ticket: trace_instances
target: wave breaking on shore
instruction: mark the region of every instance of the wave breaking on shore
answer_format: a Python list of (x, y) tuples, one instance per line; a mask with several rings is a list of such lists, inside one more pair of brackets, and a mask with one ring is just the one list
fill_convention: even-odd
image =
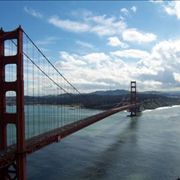
[(166, 106), (160, 107), (153, 109), (148, 109), (141, 111), (144, 113), (154, 111), (162, 110), (174, 108), (180, 108), (180, 105), (174, 105), (170, 106)]

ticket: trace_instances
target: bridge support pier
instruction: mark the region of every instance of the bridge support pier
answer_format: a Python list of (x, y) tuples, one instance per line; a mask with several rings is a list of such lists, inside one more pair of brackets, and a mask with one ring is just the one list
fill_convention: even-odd
[(130, 109), (130, 116), (133, 117), (131, 116), (136, 116), (137, 114), (137, 106), (136, 108), (137, 98), (136, 85), (136, 81), (131, 81), (130, 88), (130, 102), (131, 104), (135, 104), (135, 107), (131, 108)]
[[(4, 32), (1, 27), (0, 34), (0, 151), (7, 152), (10, 145), (17, 147), (16, 148), (16, 154), (13, 163), (9, 164), (7, 167), (3, 167), (0, 171), (0, 180), (26, 180), (26, 160), (25, 131), (24, 108), (24, 91), (23, 68), (23, 31), (20, 27), (15, 30), (10, 32)], [(7, 129), (8, 125), (14, 125), (16, 133), (16, 140), (15, 144), (8, 144), (8, 138)], [(8, 112), (7, 107), (7, 98), (9, 92), (13, 92), (15, 101), (14, 105), (15, 107), (15, 112)], [(16, 47), (16, 51), (11, 54), (6, 53), (7, 50), (5, 46), (6, 41), (11, 42)], [(16, 74), (12, 74), (12, 72), (6, 72), (5, 67), (9, 65), (14, 65), (16, 70)], [(13, 77), (14, 81), (7, 80), (6, 74), (11, 73)]]

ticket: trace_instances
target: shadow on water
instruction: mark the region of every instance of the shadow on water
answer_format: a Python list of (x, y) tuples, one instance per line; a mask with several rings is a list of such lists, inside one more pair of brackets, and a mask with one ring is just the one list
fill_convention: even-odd
[[(68, 137), (70, 138), (60, 144), (55, 144), (50, 147), (48, 147), (40, 152), (35, 153), (29, 160), (30, 167), (28, 179), (35, 180), (43, 179), (54, 180), (60, 180), (58, 179), (69, 180), (73, 179), (76, 180), (81, 180), (89, 179), (93, 180), (100, 179), (106, 179), (110, 174), (114, 172), (112, 166), (119, 160), (124, 161), (122, 157), (122, 152), (128, 148), (130, 143), (132, 143), (134, 147), (137, 141), (136, 134), (138, 127), (138, 117), (131, 118), (126, 118), (122, 125), (120, 119), (114, 121), (119, 123), (114, 126), (113, 124), (114, 132), (112, 133), (106, 133), (109, 129), (113, 130), (112, 127), (105, 128), (107, 126), (102, 126), (103, 133), (100, 135), (100, 139), (95, 138), (95, 141), (89, 141), (89, 137), (84, 139), (83, 140), (84, 135)], [(101, 129), (101, 127), (97, 126), (96, 132)], [(94, 135), (90, 139), (93, 139)], [(96, 143), (100, 143), (97, 146)], [(95, 127), (91, 128), (94, 129)], [(39, 159), (39, 161), (36, 160)]]
[[(41, 151), (34, 154), (29, 160), (29, 169), (28, 180), (35, 180), (43, 179), (50, 180), (100, 180), (116, 180), (120, 179), (125, 180), (157, 180), (161, 179), (166, 180), (170, 179), (175, 180), (179, 177), (180, 168), (180, 159), (179, 152), (180, 142), (178, 138), (180, 136), (179, 109), (173, 113), (173, 121), (171, 116), (172, 112), (163, 111), (161, 112), (154, 111), (149, 113), (144, 113), (142, 117), (125, 118), (122, 116), (117, 115), (99, 124), (92, 126), (87, 129), (67, 138), (60, 143), (52, 145)], [(175, 112), (178, 116), (174, 117)]]
[(99, 179), (106, 179), (108, 175), (107, 176), (108, 169), (111, 169), (112, 164), (116, 163), (117, 160), (120, 156), (120, 151), (126, 143), (133, 141), (133, 144), (136, 144), (137, 140), (136, 135), (136, 131), (138, 128), (138, 117), (133, 117), (129, 119), (129, 123), (126, 128), (121, 131), (117, 136), (117, 138), (113, 144), (110, 144), (108, 148), (106, 148), (106, 150), (97, 155), (96, 160), (95, 162), (94, 160), (93, 166), (86, 168), (81, 178), (84, 179), (94, 179), (92, 180)]

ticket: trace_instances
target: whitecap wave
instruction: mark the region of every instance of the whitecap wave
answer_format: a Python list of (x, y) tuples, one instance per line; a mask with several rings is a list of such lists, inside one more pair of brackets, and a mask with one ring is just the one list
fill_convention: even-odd
[(142, 112), (144, 113), (154, 111), (162, 110), (174, 108), (180, 108), (180, 105), (175, 105), (171, 106), (167, 106), (159, 107), (155, 109), (147, 109)]
[(175, 107), (180, 107), (180, 105), (175, 105), (171, 106), (174, 107), (177, 108)]
[(160, 110), (169, 109), (173, 107), (171, 106), (165, 106), (163, 107), (159, 107), (153, 110)]
[(145, 110), (141, 111), (144, 113), (153, 111), (155, 109), (147, 109)]

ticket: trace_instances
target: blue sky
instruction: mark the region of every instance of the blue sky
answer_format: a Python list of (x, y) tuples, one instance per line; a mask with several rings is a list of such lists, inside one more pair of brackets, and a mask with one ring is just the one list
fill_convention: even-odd
[(83, 1), (66, 1), (62, 2), (58, 1), (50, 2), (51, 1), (41, 2), (14, 2), (0, 2), (1, 7), (0, 16), (0, 25), (5, 30), (11, 30), (21, 25), (26, 32), (36, 43), (67, 78), (77, 87), (82, 91), (89, 91), (110, 89), (128, 88), (130, 80), (136, 80), (141, 90), (179, 90), (180, 80), (180, 8), (180, 2), (176, 1)]

